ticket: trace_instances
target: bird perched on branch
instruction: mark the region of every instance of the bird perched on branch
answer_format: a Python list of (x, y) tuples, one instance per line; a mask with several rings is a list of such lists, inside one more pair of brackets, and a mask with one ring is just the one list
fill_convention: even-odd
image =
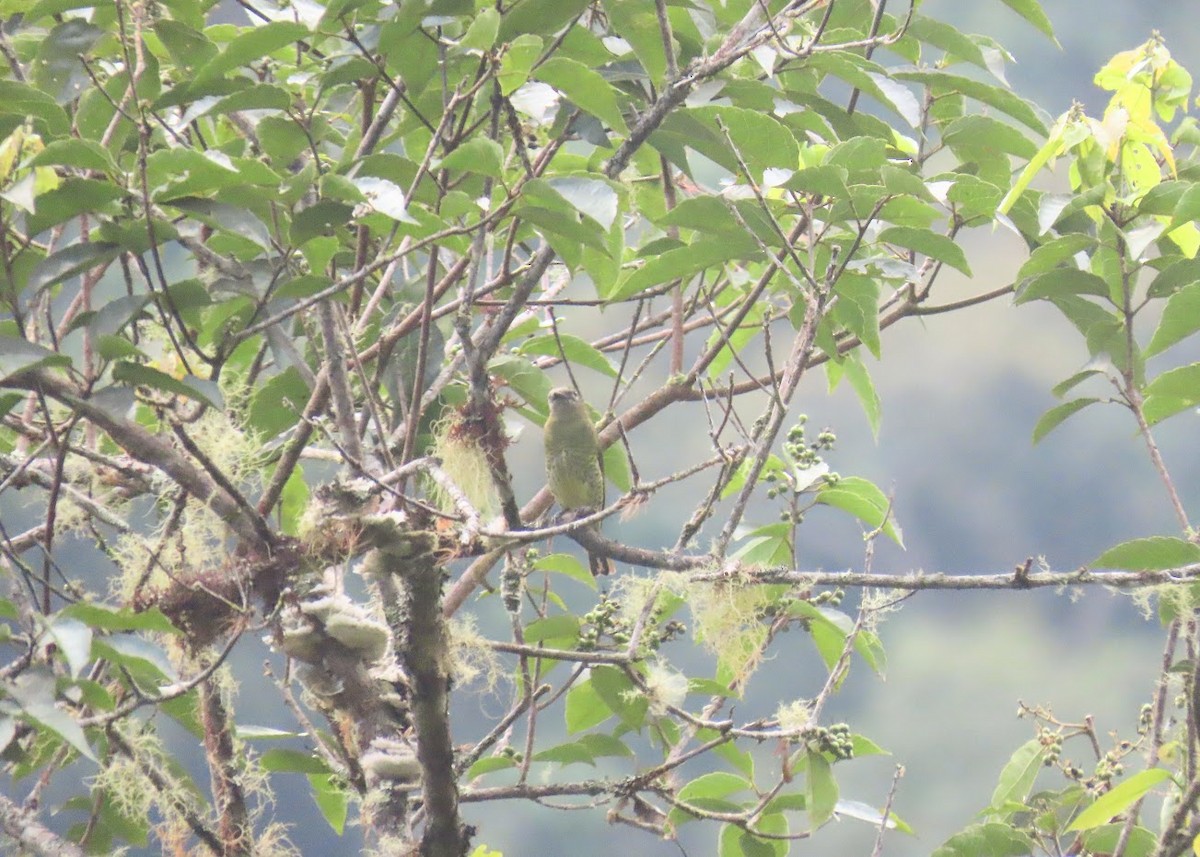
[[(555, 388), (549, 394), (548, 400), (550, 413), (544, 427), (544, 441), (547, 476), (551, 492), (564, 511), (597, 510), (603, 507), (605, 490), (602, 460), (598, 435), (589, 413), (578, 393), (568, 388)], [(612, 570), (608, 559), (589, 552), (589, 564), (593, 575), (607, 574)]]

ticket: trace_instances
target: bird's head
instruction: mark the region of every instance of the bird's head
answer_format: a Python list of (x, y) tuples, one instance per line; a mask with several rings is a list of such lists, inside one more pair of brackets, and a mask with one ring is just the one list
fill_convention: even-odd
[(552, 413), (557, 412), (561, 413), (576, 409), (581, 401), (579, 395), (574, 389), (563, 387), (559, 387), (551, 390), (548, 396), (549, 405)]

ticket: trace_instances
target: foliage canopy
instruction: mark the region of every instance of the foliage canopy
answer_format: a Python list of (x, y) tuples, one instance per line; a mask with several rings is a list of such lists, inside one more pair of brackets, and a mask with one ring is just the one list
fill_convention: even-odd
[[(1165, 675), (1131, 737), (1104, 751), (1093, 734), (1033, 710), (1039, 735), (1014, 753), (981, 820), (947, 842), (937, 854), (1182, 853), (1195, 836), (1200, 740), (1192, 589), (1200, 548), (1151, 429), (1200, 404), (1200, 364), (1146, 367), (1200, 330), (1200, 188), (1189, 76), (1158, 39), (1113, 58), (1096, 79), (1113, 97), (1101, 119), (1074, 109), (1056, 121), (1006, 87), (1004, 48), (906, 8), (865, 0), (640, 2), (636, 0), (239, 1), (237, 23), (210, 1), (0, 0), (0, 306), (0, 502), (4, 503), (0, 738), (13, 789), (34, 780), (26, 806), (0, 796), (0, 824), (22, 847), (44, 854), (106, 853), (128, 846), (233, 854), (297, 853), (271, 812), (272, 777), (305, 773), (322, 817), (340, 835), (352, 819), (379, 853), (465, 854), (489, 836), (464, 825), (459, 808), (474, 801), (583, 801), (606, 805), (609, 819), (664, 837), (708, 820), (722, 856), (784, 854), (838, 816), (908, 833), (895, 813), (841, 795), (837, 768), (882, 748), (824, 712), (854, 666), (885, 669), (878, 622), (907, 589), (1164, 584)], [(978, 578), (872, 574), (874, 541), (904, 542), (889, 496), (868, 480), (829, 469), (834, 434), (809, 431), (792, 405), (812, 369), (854, 389), (873, 428), (883, 415), (869, 369), (897, 321), (1010, 297), (1051, 302), (1079, 331), (1088, 365), (1054, 389), (1065, 400), (1037, 422), (1034, 441), (1083, 409), (1110, 402), (1129, 410), (1179, 518), (1179, 532), (1112, 546), (1090, 568), (1062, 574), (1033, 566)], [(514, 427), (542, 424), (549, 388), (568, 382), (593, 394), (614, 502), (583, 521), (548, 518), (548, 491), (523, 498), (505, 457)], [(960, 234), (999, 226), (1019, 233), (1031, 251), (1015, 282), (979, 294), (942, 296), (943, 271), (973, 273)], [(861, 570), (826, 575), (796, 565), (806, 514), (822, 504), (860, 520), (867, 540)], [(277, 723), (245, 726), (225, 662), (266, 634)], [(788, 628), (812, 639), (824, 680), (786, 699), (755, 677)], [(507, 710), (468, 741), (451, 739), (449, 709), (499, 691)], [(586, 526), (637, 509), (656, 516), (659, 543), (637, 548)], [(573, 553), (540, 553), (549, 537), (572, 538), (621, 564), (615, 581), (598, 584)], [(203, 742), (209, 787), (182, 766), (159, 728), (171, 720)], [(61, 818), (34, 817), (41, 791), (81, 771)], [(1090, 772), (1060, 760), (1063, 741), (1091, 737), (1098, 761)], [(1153, 831), (1135, 809), (1152, 789), (1167, 794), (1168, 810)], [(669, 432), (692, 462), (672, 474), (654, 452)], [(1060, 158), (1069, 159), (1067, 193), (1044, 191), (1039, 177)], [(683, 481), (697, 502), (686, 510), (658, 503), (656, 491)], [(1005, 3), (1052, 39), (1049, 21), (1033, 0)], [(1067, 781), (1035, 791), (1041, 769), (1059, 766)], [(1125, 762), (1142, 750), (1151, 764), (1118, 783)], [(741, 717), (741, 699), (774, 707), (771, 717)], [(15, 497), (38, 511), (23, 531)]]

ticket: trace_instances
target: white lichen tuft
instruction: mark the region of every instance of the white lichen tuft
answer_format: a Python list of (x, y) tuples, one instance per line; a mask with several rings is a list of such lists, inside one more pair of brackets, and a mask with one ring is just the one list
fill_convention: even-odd
[[(111, 555), (122, 571), (113, 580), (114, 596), (122, 600), (128, 599), (139, 585), (160, 586), (175, 580), (193, 580), (221, 569), (228, 560), (227, 544), (229, 537), (228, 527), (209, 507), (194, 498), (188, 498), (176, 526), (166, 535), (166, 525), (174, 516), (178, 487), (156, 471), (151, 474), (152, 481), (162, 480), (157, 488), (162, 501), (159, 510), (159, 529), (150, 535), (124, 534), (114, 542)], [(245, 485), (254, 481), (260, 471), (261, 449), (223, 412), (210, 409), (201, 417), (187, 426), (189, 437), (234, 485)]]
[(390, 631), (386, 624), (372, 618), (361, 608), (347, 600), (339, 600), (336, 609), (328, 614), (325, 620), (325, 630), (330, 636), (368, 661), (378, 660), (386, 653), (390, 640)]
[[(461, 425), (457, 414), (452, 414), (435, 426), (434, 453), (442, 462), (441, 469), (474, 508), (485, 518), (495, 515), (499, 509), (499, 500), (489, 465), (483, 450), (470, 436), (460, 430)], [(442, 509), (448, 512), (457, 512), (454, 502), (444, 488), (431, 481), (429, 488), (431, 495)]]
[(449, 642), (449, 661), (450, 673), (458, 686), (466, 686), (480, 680), (485, 691), (492, 692), (506, 672), (495, 651), (488, 644), (487, 638), (479, 632), (474, 616), (461, 616), (451, 619), (448, 624)]
[(806, 700), (793, 700), (786, 702), (781, 702), (775, 712), (775, 716), (781, 732), (797, 735), (812, 725), (812, 707)]
[(411, 784), (414, 788), (419, 784), (421, 777), (421, 769), (414, 748), (405, 741), (380, 736), (373, 739), (367, 751), (361, 756), (360, 763), (370, 782), (388, 781), (400, 784)]
[(683, 706), (689, 687), (688, 678), (683, 674), (658, 661), (648, 662), (645, 679), (650, 712), (653, 716), (660, 717), (666, 715), (670, 708), (679, 708)]

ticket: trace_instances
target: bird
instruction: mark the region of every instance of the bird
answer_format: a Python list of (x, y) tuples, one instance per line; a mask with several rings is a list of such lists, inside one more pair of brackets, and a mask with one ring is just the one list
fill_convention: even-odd
[[(551, 390), (548, 396), (549, 414), (544, 426), (544, 442), (547, 479), (552, 495), (565, 512), (603, 508), (605, 491), (603, 467), (598, 435), (589, 413), (579, 394), (573, 389), (560, 387)], [(589, 552), (589, 565), (593, 575), (609, 574), (612, 569), (608, 559)], [(598, 532), (599, 524), (592, 527)]]

